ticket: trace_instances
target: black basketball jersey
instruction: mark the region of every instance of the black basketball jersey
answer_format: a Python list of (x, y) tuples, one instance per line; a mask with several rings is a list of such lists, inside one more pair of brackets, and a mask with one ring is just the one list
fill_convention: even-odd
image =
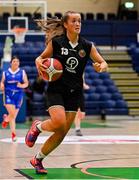
[(62, 77), (58, 80), (54, 82), (50, 82), (49, 85), (50, 87), (54, 87), (59, 86), (59, 88), (64, 85), (65, 86), (70, 89), (78, 89), (82, 88), (83, 82), (82, 76), (83, 76), (84, 69), (89, 59), (92, 43), (88, 41), (80, 36), (78, 42), (74, 47), (72, 43), (70, 43), (66, 35), (61, 35), (63, 36), (59, 36), (52, 39), (53, 53), (53, 58), (59, 59), (58, 60), (62, 63), (63, 67), (63, 73)]

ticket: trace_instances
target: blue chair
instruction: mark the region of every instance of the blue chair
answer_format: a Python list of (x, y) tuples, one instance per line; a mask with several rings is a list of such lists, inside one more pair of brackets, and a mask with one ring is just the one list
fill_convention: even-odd
[(27, 74), (31, 73), (32, 69), (31, 70), (32, 67), (28, 65), (22, 67), (26, 72)]
[(39, 13), (34, 13), (32, 16), (33, 19), (42, 19), (42, 14), (38, 12)]
[(86, 84), (90, 85), (88, 86), (92, 85), (92, 80), (90, 78), (86, 78), (85, 80)]
[(92, 93), (96, 92), (96, 87), (94, 86), (90, 86), (90, 88), (85, 90), (84, 91), (84, 92), (89, 94)]
[(18, 54), (28, 54), (29, 50), (29, 48), (27, 47), (20, 47)]
[(29, 53), (30, 54), (35, 54), (33, 53), (38, 54), (40, 53), (40, 48), (35, 47), (31, 47)]
[(111, 93), (119, 92), (118, 91), (118, 90), (116, 86), (112, 85), (111, 85), (107, 87), (107, 91)]
[(36, 47), (41, 47), (45, 48), (45, 43), (42, 41), (38, 41), (33, 45)]
[(29, 79), (29, 84), (31, 88), (35, 80), (33, 79)]
[(107, 20), (116, 20), (117, 18), (115, 13), (108, 13), (107, 16)]
[(33, 66), (32, 69), (32, 73), (36, 74), (34, 75), (38, 74), (38, 72), (36, 66)]
[(34, 92), (33, 95), (33, 102), (43, 102), (44, 100), (44, 95)]
[(26, 17), (28, 17), (28, 19), (32, 19), (32, 14), (29, 12), (25, 12), (23, 15)]
[(47, 18), (52, 18), (52, 13), (51, 12), (47, 12), (46, 16), (47, 14)]
[(62, 13), (60, 12), (55, 12), (54, 15), (55, 16), (60, 19), (62, 18)]
[(95, 109), (97, 108), (93, 109), (86, 109), (86, 115), (100, 115), (101, 112), (99, 108)]
[(100, 97), (100, 94), (98, 93), (91, 93), (93, 94), (89, 94), (88, 100), (91, 101), (98, 101)]
[(0, 47), (0, 54), (2, 57), (3, 53), (3, 47)]
[(96, 85), (102, 85), (103, 84), (103, 80), (99, 79), (96, 79), (92, 80), (92, 85), (98, 86)]
[(100, 96), (100, 100), (102, 101), (106, 101), (111, 99), (112, 95), (109, 93), (101, 93)]
[(127, 108), (128, 107), (126, 102), (123, 100), (117, 100), (116, 103), (116, 107), (119, 108)]
[(115, 108), (116, 106), (116, 101), (112, 100), (108, 100), (103, 102), (102, 102), (100, 106), (102, 106), (100, 107), (104, 109), (111, 108)]
[(35, 116), (42, 116), (47, 114), (46, 110), (46, 106), (44, 102), (33, 102), (31, 106), (32, 108), (32, 115)]
[(94, 14), (89, 12), (87, 12), (86, 15), (86, 20), (94, 20)]
[(112, 85), (114, 85), (114, 81), (111, 79), (103, 79), (103, 84), (107, 86)]
[(30, 41), (26, 41), (25, 44), (27, 47), (32, 48), (34, 46), (34, 42)]
[(115, 100), (122, 100), (123, 99), (122, 95), (118, 92), (114, 92), (113, 94), (112, 92), (112, 99)]
[(87, 65), (85, 69), (85, 72), (88, 73), (92, 72), (93, 70), (92, 66), (88, 65)]
[(96, 19), (99, 20), (105, 20), (105, 16), (104, 13), (99, 12), (97, 13), (96, 14)]
[(18, 48), (17, 48), (13, 46), (12, 51), (13, 56), (15, 53), (17, 56), (19, 51)]
[(100, 101), (85, 101), (85, 108), (90, 109), (99, 109), (100, 105)]
[(128, 109), (126, 108), (107, 108), (109, 109), (105, 109), (105, 113), (108, 115), (115, 115), (113, 116), (118, 115), (128, 115)]
[(106, 79), (110, 78), (110, 77), (109, 73), (105, 72), (101, 73), (100, 72), (99, 77), (102, 79)]
[(89, 75), (90, 80), (91, 79), (94, 79), (99, 78), (99, 73), (95, 72), (92, 71)]
[(107, 87), (102, 85), (98, 85), (96, 88), (96, 92), (99, 93), (103, 93), (107, 92)]
[(136, 47), (136, 43), (131, 43), (129, 47), (128, 48), (128, 54), (132, 56), (134, 53), (137, 46)]
[(89, 73), (85, 72), (84, 77), (86, 82), (86, 79), (89, 79)]
[(85, 93), (84, 92), (84, 97), (85, 101), (89, 101), (89, 94)]

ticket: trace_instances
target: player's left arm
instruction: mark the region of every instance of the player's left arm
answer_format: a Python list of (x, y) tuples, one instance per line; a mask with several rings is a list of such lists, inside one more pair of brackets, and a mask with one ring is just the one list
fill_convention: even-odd
[(1, 91), (4, 91), (5, 87), (4, 85), (5, 77), (4, 72), (3, 72), (0, 84), (0, 87)]
[(17, 87), (21, 88), (25, 88), (28, 87), (29, 83), (27, 75), (25, 71), (23, 69), (23, 83), (18, 82), (17, 85)]
[(93, 44), (91, 49), (90, 56), (93, 61), (94, 61), (93, 65), (94, 69), (98, 72), (104, 72), (108, 70), (108, 64), (107, 63), (99, 53), (94, 45)]
[(42, 68), (43, 70), (43, 65), (45, 70), (45, 66), (41, 63), (47, 58), (50, 58), (52, 56), (53, 52), (53, 50), (52, 41), (50, 41), (47, 45), (47, 46), (44, 51), (40, 54), (41, 55), (37, 57), (35, 61), (36, 65), (36, 66), (38, 70)]

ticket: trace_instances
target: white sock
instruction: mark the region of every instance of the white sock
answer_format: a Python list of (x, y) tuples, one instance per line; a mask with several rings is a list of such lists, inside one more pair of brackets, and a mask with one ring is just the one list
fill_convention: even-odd
[(42, 132), (43, 131), (41, 127), (41, 123), (37, 125), (37, 128)]
[(41, 151), (37, 153), (36, 158), (39, 159), (43, 159), (47, 156), (45, 155), (44, 155)]
[(74, 128), (77, 130), (80, 130), (80, 127), (79, 126)]

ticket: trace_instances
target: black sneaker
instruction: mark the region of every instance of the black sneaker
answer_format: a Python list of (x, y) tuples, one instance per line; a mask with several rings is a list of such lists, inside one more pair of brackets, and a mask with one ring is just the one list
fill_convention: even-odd
[(76, 130), (76, 136), (83, 136), (83, 135), (80, 129)]

